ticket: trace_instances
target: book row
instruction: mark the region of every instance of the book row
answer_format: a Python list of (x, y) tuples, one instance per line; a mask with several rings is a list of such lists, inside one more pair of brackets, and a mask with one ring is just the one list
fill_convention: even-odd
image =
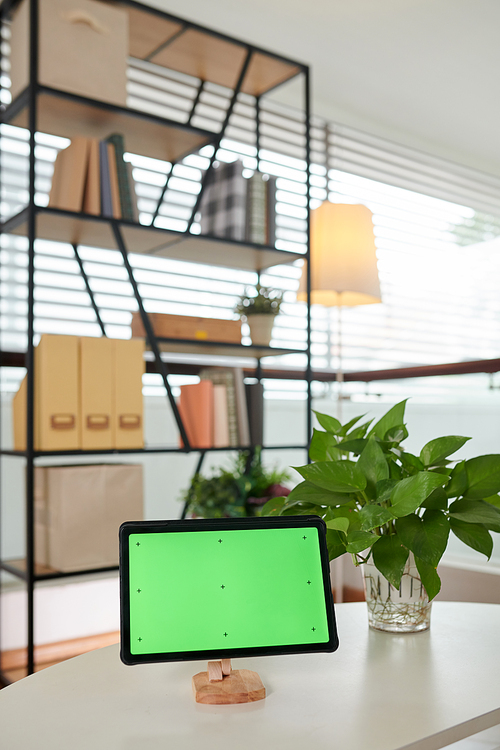
[(137, 204), (131, 164), (124, 160), (124, 140), (122, 134), (114, 133), (104, 140), (100, 140), (76, 136), (71, 142), (69, 146), (58, 153), (55, 163), (49, 200), (49, 207), (95, 215), (138, 222)]
[(231, 239), (273, 246), (276, 238), (276, 210), (276, 178), (255, 171), (250, 178), (244, 178), (244, 167), (240, 159), (230, 163), (221, 163), (217, 168), (213, 168), (207, 180), (200, 207), (201, 219), (201, 233)]
[(189, 440), (192, 447), (200, 448), (250, 446), (263, 445), (263, 387), (261, 383), (244, 384), (242, 368), (223, 368), (215, 367), (203, 369), (200, 373), (200, 383), (181, 386), (178, 407)]

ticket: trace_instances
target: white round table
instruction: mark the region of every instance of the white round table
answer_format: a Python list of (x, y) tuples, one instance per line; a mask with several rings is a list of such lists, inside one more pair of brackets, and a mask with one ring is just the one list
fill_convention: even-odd
[(500, 723), (500, 605), (438, 602), (433, 605), (431, 629), (426, 633), (395, 635), (369, 630), (364, 603), (336, 605), (340, 645), (337, 653), (240, 659), (232, 665), (258, 671), (267, 689), (267, 699), (251, 704), (227, 706), (196, 705), (191, 692), (191, 676), (205, 668), (206, 663), (189, 662), (127, 667), (120, 662), (118, 646), (112, 646), (77, 657), (37, 673), (0, 691), (0, 745), (7, 750), (191, 750), (306, 750), (434, 750)]

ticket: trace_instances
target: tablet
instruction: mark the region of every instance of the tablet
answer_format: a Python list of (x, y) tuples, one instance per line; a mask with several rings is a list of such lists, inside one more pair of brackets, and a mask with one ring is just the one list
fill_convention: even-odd
[(331, 589), (325, 523), (316, 515), (260, 518), (125, 522), (120, 530), (121, 660), (128, 665), (157, 662), (312, 652), (330, 652), (336, 650), (338, 643)]

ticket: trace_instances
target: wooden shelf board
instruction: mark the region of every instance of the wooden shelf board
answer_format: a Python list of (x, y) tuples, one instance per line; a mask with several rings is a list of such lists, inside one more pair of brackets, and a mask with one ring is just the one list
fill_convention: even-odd
[[(181, 123), (177, 123), (129, 108), (124, 108), (49, 89), (43, 87), (38, 97), (38, 130), (44, 132), (69, 138), (79, 135), (102, 139), (116, 132), (123, 133), (127, 151), (171, 162), (196, 151), (204, 145), (213, 141), (214, 133), (186, 127)], [(29, 106), (23, 106), (16, 114), (17, 106), (15, 101), (13, 109), (14, 115), (10, 118), (8, 108), (4, 114), (4, 120), (19, 127), (28, 128)]]
[[(152, 255), (180, 260), (259, 271), (278, 264), (291, 262), (304, 256), (268, 247), (246, 244), (228, 240), (192, 235), (186, 235), (158, 228), (118, 221), (128, 252)], [(37, 207), (36, 236), (43, 239), (107, 249), (116, 249), (116, 244), (109, 219), (50, 208)], [(1, 230), (14, 234), (26, 236), (28, 225), (28, 210), (24, 209), (17, 217), (11, 218)]]
[(173, 242), (163, 249), (156, 250), (153, 254), (176, 259), (221, 266), (230, 266), (234, 268), (261, 271), (273, 266), (290, 263), (298, 259), (302, 259), (305, 255), (280, 250), (270, 247), (248, 244), (220, 238), (197, 235), (178, 235), (178, 239)]
[(287, 354), (303, 353), (303, 350), (281, 348), (265, 346), (252, 346), (240, 344), (228, 344), (223, 342), (171, 339), (163, 337), (158, 337), (158, 341), (161, 351), (172, 353), (201, 354), (208, 355), (255, 358), (262, 358), (270, 356), (281, 356)]
[[(79, 576), (97, 572), (110, 572), (118, 570), (118, 565), (114, 566), (107, 566), (103, 568), (92, 568), (84, 570), (65, 572), (57, 570), (45, 565), (35, 564), (35, 580), (44, 580), (75, 576)], [(20, 577), (26, 577), (26, 558), (20, 559), (8, 560), (2, 562), (2, 568), (8, 572), (12, 572), (16, 576), (15, 570)]]
[[(149, 58), (151, 62), (234, 90), (248, 50), (244, 45), (211, 35), (198, 29), (188, 28), (165, 47)], [(255, 50), (241, 89), (244, 93), (259, 96), (297, 75), (301, 67), (260, 51)]]

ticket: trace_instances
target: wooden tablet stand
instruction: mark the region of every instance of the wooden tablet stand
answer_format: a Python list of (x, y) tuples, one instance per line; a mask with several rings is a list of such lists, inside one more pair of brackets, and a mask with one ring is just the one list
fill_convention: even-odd
[(223, 659), (219, 661), (208, 662), (207, 672), (201, 672), (193, 676), (192, 684), (196, 702), (204, 704), (234, 704), (252, 702), (264, 699), (266, 694), (265, 689), (258, 674), (252, 671), (244, 669), (240, 670), (232, 670), (230, 659)]

